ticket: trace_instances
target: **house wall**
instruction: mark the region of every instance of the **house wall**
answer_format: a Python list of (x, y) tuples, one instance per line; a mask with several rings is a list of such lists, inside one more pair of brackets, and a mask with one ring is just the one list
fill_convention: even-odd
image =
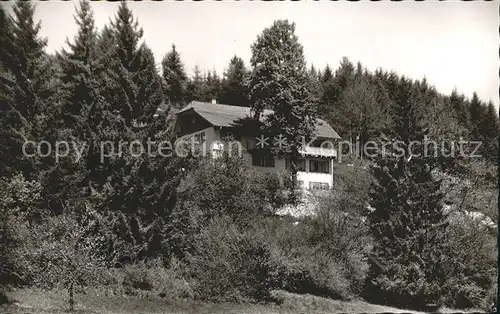
[[(317, 158), (311, 158), (305, 157), (306, 163), (306, 171), (299, 171), (297, 174), (297, 179), (303, 182), (304, 189), (309, 189), (310, 182), (317, 182), (328, 183), (330, 189), (333, 185), (333, 170), (334, 158), (327, 158), (329, 161), (330, 173), (314, 173), (309, 171), (309, 161)], [(239, 142), (241, 143), (242, 149), (242, 156), (246, 163), (249, 167), (258, 171), (269, 171), (284, 172), (286, 169), (285, 159), (275, 159), (275, 167), (261, 167), (252, 165), (252, 155), (246, 150), (249, 149), (255, 148), (255, 139), (248, 137), (242, 137)], [(179, 140), (189, 140), (191, 137), (204, 132), (205, 134), (205, 152), (208, 153), (211, 151), (214, 141), (222, 141), (220, 134), (220, 128), (208, 127), (196, 132), (179, 137)], [(233, 152), (237, 155), (237, 150)]]

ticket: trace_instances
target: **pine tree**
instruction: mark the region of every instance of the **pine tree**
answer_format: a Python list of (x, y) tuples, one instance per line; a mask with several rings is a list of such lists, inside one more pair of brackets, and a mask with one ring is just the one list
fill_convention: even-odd
[[(29, 126), (27, 121), (19, 110), (15, 100), (16, 84), (15, 78), (12, 72), (15, 69), (14, 38), (12, 21), (9, 15), (4, 11), (4, 7), (0, 3), (0, 27), (2, 31), (0, 35), (0, 124), (2, 127), (0, 130), (0, 148), (3, 152), (0, 156), (0, 177), (8, 177), (13, 175), (18, 171), (25, 171), (30, 168), (21, 152), (26, 130)], [(28, 169), (24, 168), (28, 165)]]
[(166, 101), (176, 108), (182, 108), (185, 104), (188, 79), (180, 55), (176, 49), (175, 45), (172, 45), (172, 50), (167, 53), (162, 61), (163, 77), (166, 83), (165, 92)]
[(111, 25), (116, 46), (116, 57), (118, 61), (114, 70), (118, 80), (118, 89), (114, 96), (119, 98), (113, 103), (113, 109), (121, 115), (128, 126), (132, 126), (133, 122), (137, 119), (142, 108), (140, 103), (136, 98), (139, 88), (137, 84), (137, 73), (140, 68), (140, 49), (139, 45), (143, 35), (143, 30), (138, 26), (138, 21), (134, 19), (132, 11), (128, 7), (126, 2), (121, 2), (114, 20)]
[[(58, 57), (62, 70), (60, 89), (61, 108), (59, 116), (54, 119), (62, 121), (57, 126), (55, 138), (60, 141), (65, 141), (71, 145), (82, 147), (89, 145), (93, 147), (97, 146), (95, 130), (97, 121), (95, 113), (102, 108), (102, 101), (99, 96), (100, 83), (98, 77), (98, 67), (96, 52), (97, 35), (94, 23), (93, 14), (88, 1), (81, 1), (76, 11), (75, 20), (78, 27), (77, 33), (72, 41), (67, 40), (68, 50), (62, 50)], [(89, 174), (87, 162), (88, 158), (87, 151), (83, 151), (83, 156), (78, 157), (73, 155), (47, 166), (43, 174), (44, 184), (43, 194), (45, 202), (45, 206), (54, 212), (62, 212), (63, 207), (68, 200), (80, 197), (89, 196), (89, 183), (93, 181)]]
[(224, 75), (222, 83), (222, 89), (220, 98), (220, 102), (224, 104), (234, 105), (239, 106), (248, 106), (248, 83), (249, 73), (245, 67), (244, 62), (241, 58), (237, 56), (233, 56)]
[(312, 98), (315, 103), (320, 99), (320, 88), (319, 73), (314, 66), (312, 64), (308, 72), (308, 77), (310, 86), (309, 89), (311, 90)]
[(333, 73), (329, 65), (328, 64), (325, 68), (320, 80), (320, 88), (318, 106), (318, 115), (323, 118), (330, 121), (330, 123), (333, 122), (331, 118), (331, 114), (333, 110), (333, 104), (336, 99), (336, 88)]
[(97, 85), (96, 79), (97, 57), (96, 53), (97, 35), (92, 11), (88, 1), (82, 1), (76, 11), (75, 20), (78, 26), (78, 30), (73, 42), (67, 41), (69, 52), (63, 49), (59, 56), (60, 62), (62, 66), (62, 90), (64, 101), (62, 108), (62, 113), (66, 128), (74, 130), (73, 136), (81, 140), (85, 140), (90, 137), (89, 130), (89, 115), (91, 108), (94, 104)]
[(98, 59), (103, 60), (105, 55), (111, 55), (115, 53), (116, 53), (116, 40), (114, 36), (113, 31), (108, 25), (105, 25), (102, 30), (99, 34), (96, 46), (96, 54), (98, 57)]
[(0, 4), (0, 27), (2, 28), (3, 32), (0, 33), (0, 46), (1, 66), (4, 71), (13, 71), (16, 60), (15, 62), (14, 40), (13, 27), (13, 22), (11, 18), (5, 11), (3, 4)]
[(188, 102), (195, 101), (203, 101), (204, 99), (204, 89), (205, 91), (204, 83), (204, 79), (201, 73), (201, 72), (200, 68), (196, 65), (194, 69), (193, 77), (190, 80), (188, 84)]
[[(374, 291), (370, 292), (371, 297), (379, 300), (383, 299), (390, 300), (401, 306), (419, 307), (440, 301), (442, 287), (445, 279), (441, 265), (444, 240), (447, 223), (442, 207), (441, 183), (432, 174), (433, 169), (424, 155), (423, 141), (427, 131), (420, 123), (417, 112), (421, 96), (408, 80), (403, 79), (393, 111), (395, 124), (391, 143), (398, 143), (398, 149), (380, 154), (372, 168), (374, 179), (370, 193), (370, 204), (373, 209), (369, 214), (369, 224), (374, 243), (371, 259), (370, 280)], [(418, 145), (413, 145), (410, 150), (411, 141)]]
[(500, 129), (499, 120), (496, 109), (492, 102), (490, 101), (487, 106), (484, 110), (482, 120), (481, 126), (480, 130), (482, 134), (484, 150), (485, 157), (493, 162), (498, 161), (499, 147), (499, 137)]
[[(340, 63), (339, 68), (335, 71), (335, 75), (334, 79), (336, 83), (337, 87), (337, 91), (336, 96), (337, 100), (340, 96), (340, 93), (351, 84), (355, 77), (356, 73), (356, 69), (352, 63), (347, 57), (343, 57)], [(361, 64), (359, 63), (358, 69), (362, 69), (361, 68)], [(357, 74), (361, 74), (361, 71), (359, 70)]]
[(265, 29), (252, 46), (251, 64), (253, 69), (250, 81), (250, 100), (255, 119), (258, 121), (264, 109), (272, 109), (274, 113), (265, 118), (267, 131), (270, 135), (281, 136), (286, 141), (285, 145), (276, 145), (273, 149), (275, 155), (279, 156), (288, 153), (290, 157), (291, 186), (292, 192), (296, 185), (297, 161), (300, 155), (299, 150), (303, 139), (307, 142), (313, 137), (316, 124), (316, 108), (311, 102), (311, 94), (308, 89), (306, 64), (302, 48), (295, 33), (295, 24), (284, 20), (276, 20), (271, 27)]
[(470, 127), (470, 131), (471, 139), (475, 141), (483, 141), (482, 135), (480, 131), (482, 120), (482, 104), (476, 92), (474, 92), (471, 100), (468, 107), (469, 109), (470, 123), (471, 123)]
[(458, 94), (458, 92), (455, 88), (452, 92), (450, 98), (451, 107), (453, 108), (454, 114), (458, 121), (462, 127), (468, 129), (470, 126), (470, 121), (469, 114), (467, 106), (467, 102), (465, 100), (465, 96), (462, 94)]
[(140, 47), (139, 70), (137, 74), (136, 81), (138, 88), (136, 96), (136, 101), (138, 104), (134, 115), (138, 123), (147, 125), (153, 122), (153, 116), (163, 101), (164, 97), (162, 89), (162, 81), (157, 69), (153, 52), (145, 43)]
[(216, 100), (216, 101), (220, 99), (221, 89), (221, 82), (220, 78), (216, 72), (215, 70), (211, 71), (208, 71), (207, 75), (205, 77), (204, 87), (203, 98), (204, 101), (211, 102), (212, 100)]
[(36, 157), (26, 157), (22, 151), (22, 144), (28, 140), (35, 140), (43, 138), (49, 140), (47, 132), (48, 120), (53, 116), (57, 101), (53, 97), (57, 87), (57, 77), (52, 59), (45, 55), (44, 50), (46, 39), (39, 37), (40, 23), (34, 23), (35, 6), (29, 1), (18, 1), (12, 6), (13, 16), (12, 20), (2, 9), (2, 36), (2, 58), (0, 71), (2, 72), (1, 86), (2, 102), (6, 105), (2, 107), (1, 120), (5, 119), (2, 135), (2, 140), (6, 154), (2, 158), (1, 171), (8, 176), (21, 170), (26, 178), (31, 179), (36, 175), (35, 171), (40, 168), (40, 159)]
[(33, 121), (36, 115), (40, 114), (42, 107), (37, 96), (37, 91), (35, 87), (41, 78), (40, 65), (44, 56), (44, 49), (48, 40), (39, 36), (41, 26), (40, 22), (36, 23), (34, 21), (35, 5), (30, 1), (17, 1), (13, 7), (14, 19), (13, 32), (17, 63), (12, 70), (21, 91), (17, 95), (16, 100), (18, 103), (18, 108), (20, 112), (24, 117)]

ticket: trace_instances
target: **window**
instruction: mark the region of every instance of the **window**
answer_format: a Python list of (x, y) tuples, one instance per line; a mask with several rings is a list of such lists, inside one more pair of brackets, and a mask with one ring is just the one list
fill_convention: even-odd
[(321, 190), (328, 190), (329, 188), (329, 184), (324, 182), (311, 182), (309, 183), (309, 187), (310, 189)]
[(200, 144), (205, 142), (206, 138), (205, 137), (205, 132), (201, 132), (199, 133), (194, 135), (195, 144), (196, 143), (200, 143)]
[[(306, 160), (304, 159), (300, 159), (298, 160), (297, 161), (297, 171), (305, 172), (306, 170)], [(290, 160), (291, 159), (287, 158), (285, 160), (285, 165), (286, 169), (290, 169)]]
[(270, 152), (266, 151), (254, 151), (252, 155), (252, 165), (256, 166), (265, 167), (274, 167), (275, 163), (274, 158)]
[(309, 169), (310, 172), (321, 173), (330, 173), (330, 164), (329, 160), (310, 160)]

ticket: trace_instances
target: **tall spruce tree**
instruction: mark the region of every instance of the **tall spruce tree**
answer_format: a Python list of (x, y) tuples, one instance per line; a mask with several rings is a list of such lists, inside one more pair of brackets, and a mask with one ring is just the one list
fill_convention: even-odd
[(483, 140), (481, 132), (482, 114), (483, 113), (482, 104), (476, 92), (474, 92), (469, 104), (468, 109), (469, 107), (470, 125), (470, 135), (472, 140), (479, 141)]
[(35, 7), (31, 1), (17, 1), (12, 8), (13, 15), (12, 19), (2, 10), (2, 37), (2, 100), (5, 104), (1, 110), (6, 114), (1, 117), (6, 120), (2, 131), (3, 143), (9, 147), (2, 159), (2, 170), (8, 175), (22, 170), (25, 177), (29, 179), (34, 178), (37, 170), (41, 167), (40, 158), (24, 156), (21, 145), (28, 140), (37, 140), (42, 138), (50, 140), (47, 136), (48, 121), (53, 115), (56, 101), (53, 97), (56, 87), (57, 77), (52, 59), (44, 54), (46, 39), (39, 36), (41, 22), (35, 23), (34, 19)]
[(240, 106), (248, 106), (248, 82), (249, 74), (246, 68), (243, 60), (239, 57), (235, 55), (230, 61), (229, 65), (224, 74), (224, 77), (222, 83), (222, 90), (220, 100), (221, 103), (226, 104)]
[(211, 71), (208, 71), (208, 72), (205, 77), (203, 97), (203, 101), (205, 101), (209, 102), (213, 100), (220, 101), (221, 87), (221, 80), (219, 76), (216, 72), (215, 70)]
[(499, 137), (500, 129), (499, 120), (496, 109), (493, 103), (490, 101), (484, 109), (480, 131), (481, 131), (483, 140), (484, 150), (485, 157), (493, 162), (498, 161), (499, 147)]
[[(58, 55), (58, 62), (62, 69), (59, 93), (61, 104), (60, 117), (56, 117), (61, 121), (57, 128), (57, 140), (68, 142), (71, 147), (93, 147), (99, 144), (94, 142), (96, 136), (95, 131), (97, 119), (94, 113), (101, 109), (102, 103), (99, 94), (100, 83), (98, 79), (98, 66), (96, 52), (97, 33), (95, 28), (93, 14), (88, 1), (82, 1), (76, 9), (75, 21), (78, 27), (77, 33), (72, 41), (67, 39), (68, 50), (63, 49)], [(46, 207), (55, 212), (61, 212), (68, 200), (89, 195), (89, 182), (93, 181), (89, 175), (87, 150), (82, 150), (83, 155), (78, 157), (73, 155), (64, 158), (58, 162), (48, 166), (43, 173), (44, 187), (42, 192), (44, 197)]]
[(82, 1), (76, 11), (75, 20), (78, 27), (78, 31), (72, 42), (67, 39), (68, 50), (63, 50), (59, 55), (60, 63), (62, 66), (62, 90), (64, 102), (63, 101), (62, 111), (65, 127), (74, 131), (73, 136), (81, 140), (85, 140), (90, 136), (89, 131), (89, 115), (91, 108), (94, 104), (96, 96), (96, 88), (98, 84), (96, 77), (97, 58), (96, 53), (97, 36), (93, 14), (88, 1)]
[(3, 30), (0, 34), (0, 123), (1, 127), (0, 132), (0, 148), (3, 152), (0, 156), (0, 177), (9, 177), (19, 171), (26, 173), (31, 168), (28, 160), (21, 154), (23, 141), (26, 137), (26, 133), (29, 129), (28, 121), (20, 111), (16, 101), (16, 79), (13, 73), (15, 69), (16, 59), (14, 48), (14, 38), (12, 21), (10, 17), (4, 10), (3, 4), (0, 4), (0, 28)]
[(371, 297), (378, 300), (384, 299), (389, 300), (401, 306), (419, 307), (426, 304), (439, 302), (444, 281), (444, 273), (441, 265), (444, 240), (447, 224), (442, 205), (441, 183), (433, 175), (433, 168), (424, 155), (424, 138), (427, 133), (417, 115), (421, 95), (412, 85), (410, 81), (402, 79), (393, 111), (394, 117), (394, 131), (390, 138), (386, 138), (384, 142), (388, 141), (397, 149), (380, 153), (372, 169), (374, 180), (370, 193), (370, 204), (373, 210), (368, 215), (370, 228), (374, 241), (371, 262), (370, 276)]
[(40, 81), (41, 76), (40, 69), (40, 65), (44, 56), (44, 49), (47, 42), (46, 38), (41, 38), (39, 34), (41, 26), (40, 22), (34, 23), (35, 5), (30, 1), (18, 1), (13, 5), (14, 21), (13, 29), (14, 39), (14, 44), (17, 62), (13, 68), (13, 72), (20, 90), (16, 98), (19, 110), (24, 117), (34, 120), (37, 115), (42, 111), (42, 104), (38, 98), (36, 86)]
[(194, 68), (192, 77), (189, 81), (188, 86), (188, 102), (195, 101), (203, 101), (204, 99), (205, 82), (200, 70), (199, 66), (196, 65)]
[(320, 77), (319, 73), (314, 66), (312, 64), (308, 72), (309, 86), (311, 93), (314, 102), (317, 103), (320, 98), (321, 87), (320, 84)]
[(459, 123), (463, 128), (468, 129), (470, 126), (470, 121), (469, 114), (467, 106), (467, 103), (463, 94), (459, 94), (457, 90), (453, 88), (453, 90), (449, 98), (450, 98), (450, 102), (451, 106), (453, 109), (454, 115)]
[(334, 80), (333, 72), (329, 65), (327, 65), (324, 70), (320, 80), (320, 89), (318, 105), (318, 109), (317, 111), (319, 116), (332, 122), (331, 115), (333, 111), (333, 103), (336, 99), (335, 97), (336, 88)]
[(147, 125), (153, 122), (153, 116), (163, 101), (164, 97), (162, 89), (162, 81), (157, 68), (152, 50), (145, 44), (140, 47), (139, 70), (136, 79), (137, 88), (136, 101), (139, 105), (136, 107), (135, 118), (139, 123)]
[(272, 109), (274, 113), (265, 118), (266, 132), (272, 136), (281, 136), (285, 142), (281, 141), (273, 147), (274, 154), (280, 157), (287, 153), (290, 161), (291, 183), (291, 191), (296, 188), (297, 162), (300, 156), (299, 151), (304, 139), (306, 143), (314, 136), (316, 124), (316, 108), (311, 102), (311, 94), (308, 88), (307, 69), (302, 47), (295, 33), (295, 24), (284, 20), (276, 20), (271, 27), (266, 28), (251, 47), (252, 53), (251, 61), (252, 71), (250, 82), (250, 101), (254, 114), (254, 119), (259, 120), (264, 109)]
[(162, 61), (163, 77), (165, 81), (165, 97), (167, 103), (176, 108), (181, 108), (185, 105), (186, 97), (186, 92), (188, 80), (187, 75), (185, 71), (184, 66), (179, 53), (176, 49), (175, 45), (172, 45), (172, 49), (166, 54)]
[[(156, 67), (151, 53), (145, 44), (141, 44), (143, 32), (133, 14), (124, 1), (119, 6), (115, 19), (111, 25), (116, 45), (116, 54), (119, 61), (114, 70), (117, 76), (119, 82), (118, 99), (115, 103), (115, 109), (119, 111), (121, 115), (129, 126), (150, 122), (152, 116), (160, 104), (163, 96), (161, 86), (157, 84), (161, 81), (158, 73), (152, 73), (152, 66)], [(146, 94), (160, 100), (153, 103), (148, 101)], [(152, 80), (144, 81), (144, 77), (148, 77)], [(147, 74), (141, 73), (145, 71)]]

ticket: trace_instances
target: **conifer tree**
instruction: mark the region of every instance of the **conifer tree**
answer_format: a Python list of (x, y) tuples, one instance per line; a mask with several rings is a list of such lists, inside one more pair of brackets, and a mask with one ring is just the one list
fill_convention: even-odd
[(229, 65), (224, 74), (224, 77), (222, 83), (222, 89), (220, 98), (220, 102), (224, 104), (234, 105), (239, 106), (248, 106), (248, 82), (249, 74), (246, 68), (243, 60), (239, 57), (235, 55), (230, 61)]
[(139, 65), (139, 69), (136, 80), (138, 88), (136, 96), (136, 101), (138, 105), (134, 114), (135, 118), (139, 123), (148, 125), (153, 122), (153, 116), (164, 99), (162, 88), (162, 81), (157, 69), (153, 52), (146, 44), (143, 44), (140, 49)]
[(15, 71), (16, 57), (14, 50), (14, 38), (12, 21), (9, 15), (4, 11), (4, 7), (0, 3), (0, 27), (2, 31), (0, 34), (0, 125), (2, 126), (0, 130), (0, 148), (3, 152), (0, 156), (0, 176), (5, 177), (9, 177), (20, 171), (26, 174), (31, 168), (27, 159), (21, 154), (23, 141), (26, 137), (29, 130), (29, 124), (25, 117), (21, 112), (16, 102), (16, 92), (17, 88), (16, 79), (13, 73)]
[(42, 105), (37, 96), (37, 91), (35, 87), (41, 78), (40, 65), (44, 56), (44, 49), (48, 40), (39, 36), (41, 26), (40, 22), (36, 23), (34, 21), (35, 5), (30, 1), (18, 1), (13, 5), (14, 21), (13, 29), (14, 41), (17, 62), (13, 68), (13, 73), (21, 91), (17, 95), (16, 99), (20, 113), (26, 118), (34, 120), (36, 115), (40, 114)]
[(476, 141), (483, 140), (482, 135), (480, 131), (482, 120), (482, 104), (476, 92), (474, 92), (469, 104), (468, 109), (469, 107), (469, 113), (471, 125), (470, 126), (470, 131), (471, 139)]
[(203, 100), (209, 102), (213, 100), (220, 101), (221, 87), (221, 81), (219, 76), (216, 72), (215, 70), (211, 71), (208, 71), (208, 72), (205, 77), (204, 88), (204, 93)]
[(27, 179), (33, 178), (40, 167), (40, 159), (35, 157), (26, 157), (22, 151), (22, 144), (28, 140), (47, 139), (47, 132), (48, 120), (53, 116), (57, 101), (53, 97), (57, 87), (57, 77), (52, 59), (45, 55), (44, 50), (46, 39), (39, 37), (40, 22), (35, 23), (34, 19), (35, 7), (31, 1), (17, 1), (12, 8), (13, 15), (12, 19), (2, 10), (2, 62), (2, 100), (5, 104), (2, 108), (3, 113), (1, 118), (6, 120), (2, 131), (3, 143), (9, 147), (2, 158), (5, 163), (2, 167), (6, 174), (11, 174), (21, 170)]
[(309, 88), (311, 91), (312, 96), (315, 103), (320, 99), (320, 88), (319, 73), (314, 66), (312, 64), (308, 72), (308, 77), (310, 86)]
[[(75, 21), (78, 27), (77, 33), (71, 41), (67, 39), (68, 50), (63, 49), (58, 55), (59, 63), (62, 69), (59, 95), (61, 102), (60, 117), (55, 118), (63, 121), (58, 125), (55, 137), (59, 140), (80, 147), (92, 147), (91, 152), (99, 145), (96, 140), (96, 124), (98, 120), (95, 113), (101, 110), (103, 102), (100, 98), (99, 93), (100, 83), (98, 77), (98, 65), (96, 53), (97, 34), (95, 28), (93, 14), (88, 1), (81, 1), (76, 9)], [(89, 177), (88, 150), (82, 150), (83, 155), (78, 157), (73, 154), (53, 164), (47, 165), (44, 174), (43, 194), (46, 206), (54, 212), (61, 212), (67, 200), (80, 197), (89, 196), (89, 186), (94, 181)]]
[(96, 53), (97, 35), (92, 11), (88, 1), (82, 1), (76, 11), (75, 20), (78, 27), (78, 31), (72, 43), (67, 39), (68, 51), (63, 49), (59, 56), (62, 67), (62, 90), (64, 102), (62, 108), (62, 114), (64, 118), (65, 127), (74, 131), (73, 136), (78, 139), (85, 140), (90, 137), (89, 130), (89, 124), (92, 117), (89, 116), (90, 111), (95, 102), (97, 85), (96, 78), (97, 58)]
[(482, 134), (484, 148), (483, 151), (486, 158), (494, 162), (498, 160), (499, 146), (499, 136), (500, 130), (499, 119), (495, 107), (491, 101), (487, 105), (483, 110), (483, 114), (481, 126), (480, 130)]
[(267, 132), (273, 136), (282, 136), (286, 143), (273, 147), (274, 154), (281, 157), (284, 153), (288, 153), (290, 157), (290, 170), (292, 177), (290, 189), (294, 190), (296, 185), (297, 161), (300, 155), (299, 150), (304, 139), (306, 143), (313, 137), (316, 124), (316, 108), (311, 102), (311, 94), (307, 82), (307, 69), (302, 47), (295, 34), (295, 24), (284, 20), (276, 20), (271, 27), (266, 28), (251, 47), (252, 53), (251, 61), (252, 71), (250, 82), (250, 100), (255, 119), (258, 121), (264, 109), (272, 109), (274, 113), (265, 118)]
[(463, 94), (459, 94), (457, 90), (455, 89), (454, 88), (450, 96), (450, 102), (457, 120), (462, 127), (468, 129), (470, 126), (470, 121), (469, 114), (467, 106), (467, 103)]
[[(412, 85), (410, 81), (403, 79), (393, 110), (395, 125), (391, 139), (385, 139), (391, 143), (398, 143), (394, 150), (380, 152), (372, 169), (374, 180), (370, 193), (370, 204), (373, 209), (369, 214), (369, 224), (374, 243), (371, 260), (370, 279), (370, 287), (375, 289), (370, 294), (375, 299), (394, 300), (400, 306), (420, 307), (426, 304), (439, 302), (444, 281), (444, 275), (441, 264), (444, 240), (447, 224), (442, 205), (441, 183), (433, 175), (433, 168), (424, 155), (424, 137), (427, 133), (417, 115), (421, 95)], [(410, 147), (412, 140), (414, 144)]]
[[(151, 70), (154, 65), (154, 59), (149, 49), (146, 45), (141, 43), (143, 32), (133, 14), (125, 2), (122, 2), (119, 7), (114, 21), (111, 26), (114, 36), (117, 58), (119, 61), (116, 65), (114, 71), (118, 79), (118, 90), (116, 96), (118, 101), (115, 101), (114, 109), (118, 111), (124, 119), (128, 126), (137, 125), (149, 121), (161, 102), (162, 96), (161, 86), (157, 85), (160, 81), (158, 73), (154, 74)], [(150, 103), (145, 96), (146, 91), (153, 97), (161, 100), (156, 103)], [(153, 81), (144, 81), (144, 76), (150, 76)], [(144, 71), (150, 74), (141, 74)]]
[(195, 101), (203, 101), (204, 99), (204, 94), (205, 86), (204, 79), (201, 73), (200, 67), (196, 65), (194, 68), (193, 75), (188, 84), (188, 102)]
[(320, 80), (320, 89), (318, 105), (318, 115), (323, 118), (329, 120), (331, 124), (331, 114), (333, 110), (333, 103), (335, 100), (335, 94), (336, 90), (333, 73), (329, 65), (327, 65), (324, 70)]
[(179, 53), (176, 49), (175, 45), (172, 45), (172, 49), (165, 56), (162, 61), (163, 77), (165, 81), (165, 96), (167, 103), (176, 108), (182, 108), (185, 104), (188, 79)]

